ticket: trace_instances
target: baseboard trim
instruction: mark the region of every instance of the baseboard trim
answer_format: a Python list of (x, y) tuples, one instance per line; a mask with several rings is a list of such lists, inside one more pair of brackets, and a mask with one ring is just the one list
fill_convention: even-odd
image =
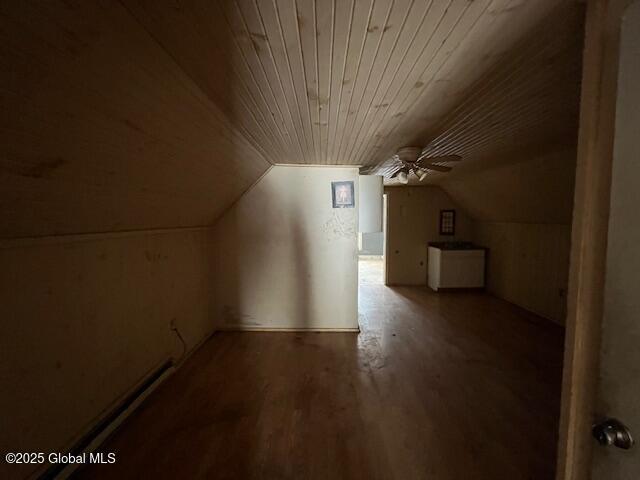
[[(73, 447), (65, 452), (75, 455), (92, 453), (98, 449), (148, 397), (155, 390), (175, 372), (176, 368), (169, 359), (163, 363), (137, 386), (99, 421), (84, 434)], [(48, 479), (63, 480), (68, 478), (77, 470), (82, 468), (84, 464), (74, 463), (70, 464), (53, 464), (36, 477), (40, 480)]]
[[(64, 449), (64, 453), (74, 453), (74, 454), (95, 452), (127, 419), (134, 412), (141, 406), (154, 391), (170, 377), (205, 343), (218, 331), (214, 329), (198, 342), (194, 347), (187, 351), (179, 358), (172, 357), (160, 363), (151, 373), (147, 375), (126, 394), (122, 397), (110, 408), (89, 428), (79, 438), (71, 448)], [(69, 478), (77, 470), (84, 466), (81, 464), (58, 464), (48, 467), (45, 471), (36, 472), (29, 478), (35, 478), (39, 480), (49, 479), (62, 480)]]
[(266, 327), (256, 326), (229, 325), (231, 326), (226, 326), (218, 327), (216, 331), (221, 331), (257, 332), (300, 332), (345, 333), (359, 333), (361, 328), (317, 328), (313, 327), (299, 328)]

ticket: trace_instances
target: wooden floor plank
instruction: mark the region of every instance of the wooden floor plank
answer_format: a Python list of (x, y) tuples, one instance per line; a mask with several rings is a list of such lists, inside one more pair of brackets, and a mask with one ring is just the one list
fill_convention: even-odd
[(79, 478), (352, 479), (433, 479), (437, 480), (552, 479), (554, 470), (561, 374), (563, 331), (560, 327), (489, 295), (472, 293), (434, 293), (423, 287), (386, 287), (371, 280), (381, 273), (378, 262), (363, 262), (362, 277), (368, 279), (360, 287), (361, 333), (219, 333), (213, 337), (129, 419), (101, 450), (117, 452), (116, 464), (91, 466), (77, 473)]

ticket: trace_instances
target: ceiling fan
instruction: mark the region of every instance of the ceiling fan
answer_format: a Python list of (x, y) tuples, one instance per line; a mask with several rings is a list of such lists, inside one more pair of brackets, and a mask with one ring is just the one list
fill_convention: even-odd
[(461, 157), (457, 155), (451, 155), (432, 157), (428, 157), (423, 152), (422, 147), (403, 147), (392, 157), (399, 165), (390, 178), (398, 178), (399, 183), (407, 184), (409, 180), (409, 176), (412, 172), (421, 182), (427, 175), (429, 170), (446, 173), (452, 170), (452, 167), (432, 163), (434, 162), (443, 163), (460, 161)]

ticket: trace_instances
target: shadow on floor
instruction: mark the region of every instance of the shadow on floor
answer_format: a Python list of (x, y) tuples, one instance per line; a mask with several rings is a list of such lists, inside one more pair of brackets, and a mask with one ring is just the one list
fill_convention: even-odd
[(462, 478), (553, 479), (562, 365), (562, 329), (546, 322), (531, 322), (525, 312), (503, 301), (483, 294), (437, 294), (421, 287), (388, 287), (364, 284), (360, 286), (361, 334), (319, 333), (222, 333), (214, 335), (115, 435), (102, 449), (117, 452), (118, 462), (109, 468), (91, 467), (79, 473), (78, 478), (285, 478), (298, 479), (355, 478), (458, 480)]

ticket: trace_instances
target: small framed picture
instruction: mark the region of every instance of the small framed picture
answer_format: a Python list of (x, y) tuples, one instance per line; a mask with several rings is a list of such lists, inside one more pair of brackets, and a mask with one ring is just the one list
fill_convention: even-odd
[(455, 235), (455, 210), (440, 210), (440, 235)]
[(332, 192), (333, 208), (354, 208), (355, 204), (354, 181), (340, 181), (338, 182), (331, 182)]

